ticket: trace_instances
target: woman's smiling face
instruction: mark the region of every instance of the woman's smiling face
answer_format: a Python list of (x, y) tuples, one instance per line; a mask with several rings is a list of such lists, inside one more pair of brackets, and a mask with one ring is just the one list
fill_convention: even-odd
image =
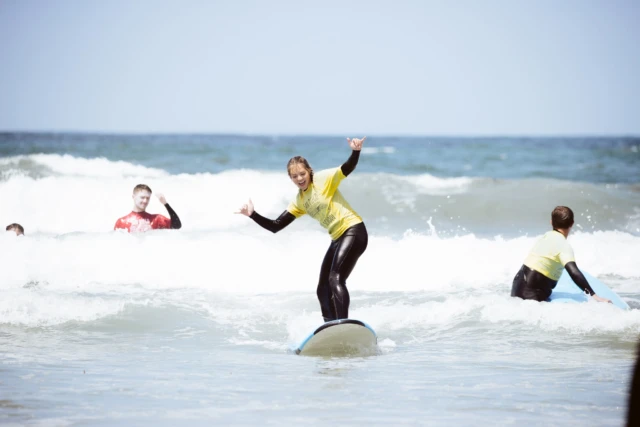
[(304, 191), (308, 188), (310, 181), (310, 175), (309, 171), (305, 168), (303, 164), (298, 163), (291, 166), (289, 170), (289, 175), (293, 183), (300, 189)]

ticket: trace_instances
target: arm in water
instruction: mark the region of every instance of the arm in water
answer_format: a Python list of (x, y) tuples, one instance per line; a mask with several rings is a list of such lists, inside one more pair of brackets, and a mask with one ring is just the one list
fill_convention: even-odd
[(276, 219), (274, 220), (269, 219), (262, 216), (255, 211), (251, 199), (249, 199), (248, 203), (242, 206), (239, 211), (234, 213), (246, 215), (247, 216), (254, 220), (257, 224), (273, 233), (276, 233), (290, 224), (296, 219), (295, 216), (286, 210)]
[(176, 213), (167, 202), (165, 197), (163, 193), (159, 193), (156, 195), (160, 202), (164, 205), (168, 212), (170, 216), (171, 224), (171, 229), (180, 229), (182, 224), (177, 214)]
[(573, 261), (569, 262), (565, 265), (565, 268), (569, 274), (574, 283), (584, 292), (586, 292), (595, 299), (600, 302), (607, 302), (611, 303), (611, 301), (607, 299), (597, 296), (582, 273), (578, 268), (576, 263)]
[(353, 139), (347, 138), (347, 140), (352, 149), (351, 155), (347, 161), (341, 166), (342, 173), (347, 176), (355, 169), (358, 162), (362, 145), (366, 138), (366, 137), (361, 139), (355, 138)]

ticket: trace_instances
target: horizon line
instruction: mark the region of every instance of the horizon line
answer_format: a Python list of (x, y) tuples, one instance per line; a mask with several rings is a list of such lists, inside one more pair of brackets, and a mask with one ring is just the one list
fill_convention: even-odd
[(611, 138), (640, 138), (640, 133), (635, 134), (631, 133), (542, 133), (537, 134), (515, 133), (461, 133), (457, 134), (451, 133), (434, 133), (430, 134), (424, 133), (357, 133), (353, 132), (349, 134), (325, 133), (290, 132), (273, 133), (263, 132), (194, 131), (123, 131), (115, 130), (111, 131), (101, 130), (22, 130), (0, 129), (0, 135), (13, 134), (38, 135), (56, 135), (63, 134), (109, 136), (220, 136), (263, 137), (274, 138), (283, 137), (287, 138), (300, 137), (343, 138), (347, 135), (359, 136), (360, 135), (376, 138), (503, 138)]

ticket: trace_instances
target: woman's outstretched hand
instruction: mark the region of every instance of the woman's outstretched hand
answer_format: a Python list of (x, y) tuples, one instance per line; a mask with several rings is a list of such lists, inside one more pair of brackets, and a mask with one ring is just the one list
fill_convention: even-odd
[(361, 139), (355, 138), (351, 139), (347, 137), (347, 140), (352, 150), (356, 151), (360, 151), (362, 147), (363, 142), (366, 140), (366, 136)]
[(234, 213), (238, 214), (242, 214), (246, 216), (251, 216), (254, 211), (254, 206), (250, 198), (247, 203), (241, 206), (239, 210)]

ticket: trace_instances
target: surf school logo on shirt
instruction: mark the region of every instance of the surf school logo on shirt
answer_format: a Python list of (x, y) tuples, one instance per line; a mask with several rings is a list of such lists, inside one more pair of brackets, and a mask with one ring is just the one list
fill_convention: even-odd
[(142, 218), (138, 217), (130, 217), (127, 222), (129, 222), (130, 226), (129, 228), (130, 232), (145, 232), (151, 230), (152, 228), (151, 222), (147, 219)]
[(315, 219), (317, 219), (321, 212), (327, 211), (327, 203), (323, 204), (321, 198), (318, 194), (314, 192), (308, 199), (304, 201), (304, 207), (308, 215), (309, 215)]
[(322, 225), (326, 228), (328, 228), (333, 222), (336, 218), (334, 214), (330, 214), (323, 220)]

